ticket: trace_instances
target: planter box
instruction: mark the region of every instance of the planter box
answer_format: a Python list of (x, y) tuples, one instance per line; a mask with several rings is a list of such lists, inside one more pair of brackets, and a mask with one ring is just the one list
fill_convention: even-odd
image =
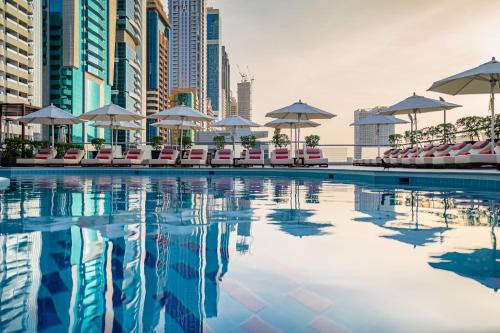
[(160, 155), (161, 151), (162, 150), (152, 150), (151, 153), (151, 158), (154, 160), (158, 159)]
[(0, 163), (2, 167), (13, 167), (17, 166), (17, 161), (16, 163), (17, 158), (15, 157), (2, 157), (1, 159), (1, 163)]

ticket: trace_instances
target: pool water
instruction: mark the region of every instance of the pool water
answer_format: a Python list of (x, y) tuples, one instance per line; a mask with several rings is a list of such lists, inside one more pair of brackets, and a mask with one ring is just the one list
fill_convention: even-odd
[(500, 198), (499, 193), (378, 187), (362, 184), (341, 184), (330, 180), (277, 178), (103, 176), (99, 177), (62, 176), (32, 176), (13, 179), (9, 189), (0, 193), (0, 332), (13, 332), (355, 332), (500, 332), (500, 269), (495, 234)]

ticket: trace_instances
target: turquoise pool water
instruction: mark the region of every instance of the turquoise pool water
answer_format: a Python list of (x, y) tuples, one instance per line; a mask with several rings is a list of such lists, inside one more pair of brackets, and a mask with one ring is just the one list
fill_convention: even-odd
[(0, 332), (55, 332), (434, 332), (500, 332), (500, 264), (496, 248), (495, 225), (498, 215), (500, 196), (498, 192), (430, 191), (420, 188), (387, 188), (358, 184), (342, 184), (318, 179), (205, 177), (123, 176), (31, 176), (14, 178), (8, 191), (0, 192)]

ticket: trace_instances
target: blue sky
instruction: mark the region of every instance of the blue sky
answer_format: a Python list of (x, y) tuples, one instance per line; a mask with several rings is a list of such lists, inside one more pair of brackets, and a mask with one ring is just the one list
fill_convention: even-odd
[[(350, 126), (354, 109), (393, 104), (415, 92), (431, 97), (440, 97), (425, 90), (435, 81), (488, 61), (495, 55), (500, 59), (500, 5), (494, 0), (281, 0), (209, 0), (208, 5), (221, 9), (223, 26), (223, 42), (227, 46), (233, 67), (233, 83), (239, 78), (236, 63), (245, 69), (247, 65), (255, 77), (254, 106), (255, 121), (265, 123), (265, 113), (300, 99), (339, 115), (315, 131), (320, 133), (323, 143), (352, 143), (353, 130)], [(449, 119), (454, 120), (466, 114), (487, 115), (488, 97), (481, 96), (442, 96), (451, 101), (461, 104), (465, 107), (449, 113)], [(419, 126), (434, 124), (443, 119), (441, 114), (429, 114), (419, 118)], [(404, 124), (398, 129), (405, 130)]]

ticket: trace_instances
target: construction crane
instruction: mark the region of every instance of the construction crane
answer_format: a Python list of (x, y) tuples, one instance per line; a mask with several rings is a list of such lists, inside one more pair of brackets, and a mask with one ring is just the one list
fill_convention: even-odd
[(241, 69), (239, 65), (237, 65), (238, 70), (241, 77), (241, 79), (243, 82), (247, 82), (249, 81), (253, 83), (254, 82), (254, 78), (251, 73), (248, 66), (247, 67), (247, 73), (244, 73)]

